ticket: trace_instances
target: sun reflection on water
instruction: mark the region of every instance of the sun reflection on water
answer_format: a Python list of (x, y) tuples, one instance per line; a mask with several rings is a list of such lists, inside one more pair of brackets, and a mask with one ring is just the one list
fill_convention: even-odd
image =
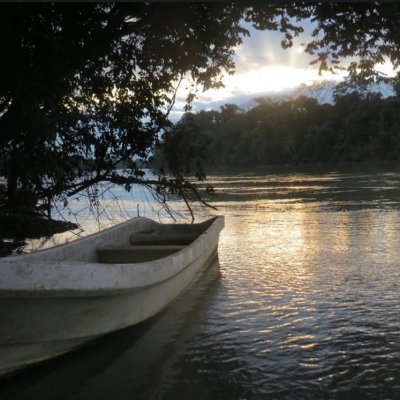
[[(266, 174), (212, 175), (211, 180), (218, 194), (214, 199), (218, 214), (225, 214), (226, 224), (219, 241), (219, 280), (208, 289), (203, 286), (199, 293), (193, 289), (177, 304), (181, 306), (193, 295), (192, 301), (203, 311), (196, 314), (195, 308), (176, 322), (184, 333), (174, 335), (149, 373), (148, 380), (142, 384), (154, 399), (190, 398), (196, 400), (207, 398), (298, 399), (352, 399), (399, 398), (400, 392), (400, 268), (400, 173), (322, 171), (319, 167), (315, 173), (284, 172)], [(136, 380), (122, 366), (116, 375), (91, 381), (92, 390), (99, 394), (113, 377), (115, 391)], [(86, 382), (80, 393), (84, 393), (91, 386)], [(127, 381), (121, 382), (120, 374), (128, 375)], [(124, 392), (120, 399), (131, 398)]]

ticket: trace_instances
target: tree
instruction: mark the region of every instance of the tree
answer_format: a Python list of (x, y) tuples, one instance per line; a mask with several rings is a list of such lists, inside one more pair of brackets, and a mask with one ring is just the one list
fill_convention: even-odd
[(320, 104), (329, 103), (332, 101), (333, 91), (336, 85), (336, 83), (332, 81), (325, 80), (323, 81), (319, 81), (315, 80), (307, 83), (303, 83), (299, 85), (296, 89), (295, 94), (296, 97), (300, 96), (304, 96), (315, 99)]
[[(182, 127), (175, 127), (168, 119), (178, 86), (185, 77), (190, 77), (192, 87), (187, 99), (187, 112), (199, 89), (221, 88), (223, 75), (234, 73), (234, 49), (249, 32), (242, 26), (242, 21), (251, 22), (256, 29), (281, 31), (283, 35), (282, 47), (288, 48), (303, 29), (297, 22), (309, 18), (317, 24), (312, 40), (305, 48), (306, 52), (316, 55), (321, 70), (337, 68), (340, 57), (359, 57), (349, 67), (352, 76), (368, 80), (378, 76), (373, 69), (375, 64), (383, 62), (386, 56), (398, 68), (400, 60), (400, 40), (397, 34), (400, 6), (396, 3), (304, 3), (86, 3), (71, 5), (60, 3), (3, 3), (0, 7), (0, 41), (3, 57), (0, 67), (0, 175), (7, 181), (0, 191), (0, 206), (12, 212), (45, 204), (49, 217), (52, 201), (61, 200), (67, 203), (69, 198), (104, 181), (124, 185), (128, 191), (134, 184), (150, 185), (160, 193), (170, 190), (183, 194), (197, 189), (185, 172), (190, 171), (199, 179), (205, 179), (198, 162), (189, 169), (192, 162), (184, 153), (191, 154), (191, 144), (184, 140), (184, 147), (177, 144), (179, 137), (183, 140)], [(165, 169), (161, 171), (159, 180), (147, 180), (143, 168), (162, 142), (175, 143), (175, 147), (167, 146)], [(122, 163), (127, 167), (122, 174), (117, 167)]]
[[(187, 160), (178, 159), (172, 150), (167, 153), (173, 161), (170, 166), (175, 179), (147, 180), (141, 167), (134, 159), (140, 159), (145, 163), (159, 144), (161, 135), (175, 136), (173, 125), (168, 119), (178, 84), (188, 72), (197, 85), (201, 84), (205, 89), (221, 87), (222, 70), (230, 74), (233, 70), (233, 47), (239, 44), (246, 31), (237, 24), (242, 14), (242, 6), (194, 3), (187, 4), (119, 3), (87, 3), (75, 6), (59, 3), (36, 4), (3, 4), (1, 16), (3, 54), (7, 54), (7, 62), (0, 65), (0, 123), (1, 139), (0, 174), (7, 182), (3, 205), (14, 211), (17, 207), (35, 206), (40, 201), (50, 203), (55, 199), (67, 201), (69, 197), (104, 181), (125, 185), (127, 189), (137, 183), (157, 186), (159, 190), (171, 188), (180, 190), (192, 188), (183, 178)], [(119, 173), (116, 166), (123, 161), (126, 166), (125, 173)], [(189, 92), (188, 107), (194, 95)]]
[(375, 69), (376, 65), (390, 61), (396, 70), (400, 65), (400, 41), (396, 27), (400, 18), (400, 4), (392, 2), (360, 2), (356, 3), (338, 2), (325, 2), (323, 3), (315, 3), (305, 6), (306, 10), (303, 14), (297, 10), (296, 6), (289, 8), (289, 15), (296, 17), (302, 17), (306, 16), (317, 25), (312, 34), (314, 39), (306, 45), (305, 51), (310, 54), (316, 54), (317, 58), (312, 64), (320, 63), (320, 71), (327, 70), (333, 71), (344, 68), (340, 65), (340, 60), (344, 58), (353, 59), (348, 68), (351, 77), (363, 82), (373, 83), (382, 80), (387, 80), (386, 76)]

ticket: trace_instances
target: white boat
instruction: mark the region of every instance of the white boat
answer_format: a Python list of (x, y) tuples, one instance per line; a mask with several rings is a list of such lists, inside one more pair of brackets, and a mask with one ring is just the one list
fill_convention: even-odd
[(161, 224), (145, 217), (138, 217), (90, 236), (57, 247), (28, 254), (0, 259), (0, 376), (4, 375), (31, 364), (63, 354), (106, 334), (146, 320), (159, 312), (188, 288), (190, 284), (211, 262), (217, 253), (219, 234), (224, 226), (224, 216), (218, 216), (198, 224)]

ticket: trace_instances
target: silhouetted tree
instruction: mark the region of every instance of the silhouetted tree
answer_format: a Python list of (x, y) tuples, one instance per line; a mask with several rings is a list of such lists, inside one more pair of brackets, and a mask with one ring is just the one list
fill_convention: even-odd
[[(121, 184), (128, 190), (135, 184), (151, 185), (161, 193), (170, 190), (180, 193), (197, 190), (185, 174), (189, 170), (200, 179), (204, 178), (200, 164), (183, 155), (192, 154), (191, 144), (183, 137), (182, 126), (175, 128), (168, 118), (180, 82), (186, 77), (190, 77), (192, 90), (188, 94), (186, 110), (190, 111), (197, 89), (221, 88), (223, 75), (234, 73), (234, 49), (248, 32), (242, 25), (242, 21), (251, 22), (257, 30), (280, 30), (283, 35), (282, 47), (288, 48), (303, 29), (297, 22), (309, 18), (318, 25), (304, 51), (315, 55), (321, 70), (335, 70), (341, 57), (355, 57), (349, 68), (350, 76), (369, 82), (383, 77), (374, 71), (374, 67), (388, 57), (396, 68), (400, 62), (400, 40), (397, 32), (400, 10), (399, 3), (304, 3), (84, 3), (71, 5), (62, 3), (3, 3), (0, 7), (0, 41), (3, 57), (0, 67), (0, 174), (6, 181), (0, 192), (0, 205), (11, 210), (18, 208), (34, 208), (41, 203), (47, 204), (48, 216), (52, 200), (67, 200), (102, 181)], [(288, 151), (293, 158), (299, 159), (298, 137), (290, 132), (283, 148), (277, 138), (278, 132), (289, 132), (281, 116), (282, 108), (273, 111), (275, 121), (261, 121), (262, 125), (248, 129), (258, 129), (274, 150), (275, 159)], [(176, 143), (165, 155), (166, 163), (159, 179), (147, 180), (142, 169), (159, 146), (163, 134), (165, 142)], [(237, 129), (231, 138), (236, 141), (236, 153), (222, 155), (233, 163), (240, 152), (238, 143), (247, 142), (241, 135)], [(118, 169), (120, 165), (126, 165), (123, 173)], [(186, 144), (182, 146), (177, 144), (179, 138)]]

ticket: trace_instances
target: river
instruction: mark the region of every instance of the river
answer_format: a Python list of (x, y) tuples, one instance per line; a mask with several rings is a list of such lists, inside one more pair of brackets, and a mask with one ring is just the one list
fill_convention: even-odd
[[(213, 203), (226, 218), (226, 226), (220, 237), (218, 258), (194, 284), (162, 313), (146, 322), (111, 335), (81, 350), (30, 369), (0, 384), (0, 399), (117, 400), (293, 399), (400, 399), (400, 166), (378, 164), (369, 167), (357, 165), (339, 167), (277, 168), (245, 173), (214, 173), (209, 178), (217, 193)], [(142, 207), (142, 214), (159, 213), (154, 207)], [(124, 207), (134, 213), (138, 210), (133, 200)]]

